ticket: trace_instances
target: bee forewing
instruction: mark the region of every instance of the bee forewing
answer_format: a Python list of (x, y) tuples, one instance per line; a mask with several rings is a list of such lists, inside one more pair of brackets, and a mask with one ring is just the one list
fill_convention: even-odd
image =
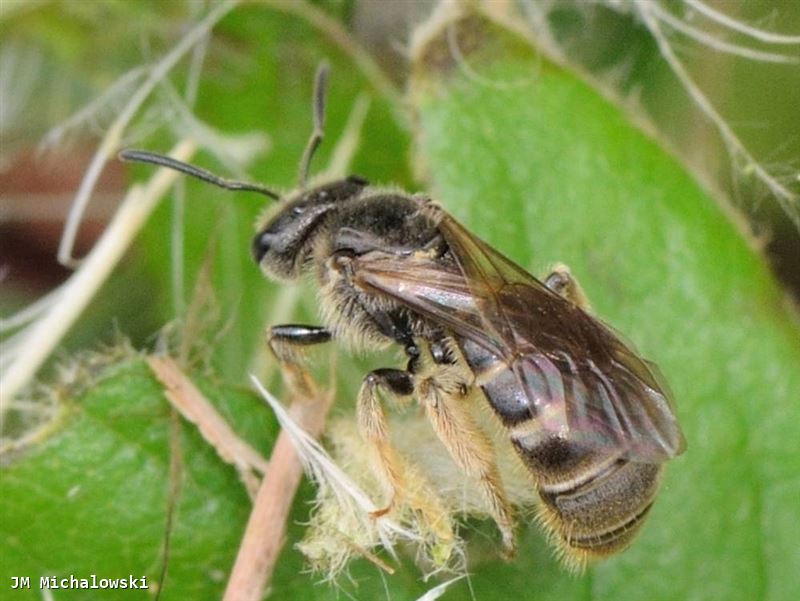
[(353, 267), (357, 285), (388, 296), (452, 331), (462, 343), (466, 340), (478, 345), (489, 358), (485, 361), (505, 364), (524, 397), (519, 402), (537, 428), (591, 447), (617, 447), (629, 460), (653, 463), (662, 462), (682, 452), (685, 444), (665, 387), (654, 370), (606, 326), (548, 288), (516, 264), (467, 231), (446, 213), (439, 225), (453, 259), (375, 252), (360, 256)]

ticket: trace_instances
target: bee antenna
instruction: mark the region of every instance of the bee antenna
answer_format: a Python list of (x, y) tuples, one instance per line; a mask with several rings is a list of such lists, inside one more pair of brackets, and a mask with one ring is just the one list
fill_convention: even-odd
[(313, 122), (314, 128), (304, 151), (300, 165), (299, 178), (299, 187), (304, 188), (307, 182), (309, 171), (310, 163), (317, 149), (323, 140), (324, 136), (325, 107), (328, 75), (330, 70), (327, 62), (323, 61), (318, 67), (315, 78), (313, 100)]
[(123, 150), (117, 155), (122, 160), (128, 162), (136, 162), (152, 164), (172, 169), (227, 190), (240, 191), (252, 191), (266, 196), (276, 200), (280, 200), (280, 195), (274, 191), (262, 185), (246, 182), (225, 179), (199, 167), (182, 162), (167, 156), (140, 150)]

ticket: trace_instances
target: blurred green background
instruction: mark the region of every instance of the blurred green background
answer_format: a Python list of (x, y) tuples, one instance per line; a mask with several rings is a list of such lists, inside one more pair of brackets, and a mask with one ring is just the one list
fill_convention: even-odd
[[(490, 8), (518, 10), (523, 24), (540, 14), (564, 54), (626, 100), (627, 118), (574, 76), (552, 66), (520, 39), (500, 30), (455, 44), (471, 66), (453, 74), (409, 58), (409, 34), (436, 8), (433, 2), (243, 2), (215, 27), (203, 55), (196, 94), (191, 92), (191, 60), (182, 60), (129, 128), (123, 144), (165, 152), (188, 127), (174, 97), (188, 97), (196, 118), (227, 136), (264, 134), (267, 150), (245, 165), (200, 152), (195, 163), (291, 190), (309, 128), (313, 70), (324, 57), (333, 63), (326, 138), (313, 167), (327, 166), (359, 93), (371, 99), (351, 169), (375, 182), (431, 191), (479, 234), (537, 273), (557, 259), (576, 266), (598, 311), (661, 365), (673, 385), (691, 451), (670, 467), (663, 497), (641, 539), (629, 552), (577, 578), (561, 571), (536, 527), (522, 527), (522, 557), (508, 565), (496, 558), (488, 524), (469, 522), (472, 583), (458, 582), (444, 598), (506, 599), (601, 598), (716, 599), (788, 599), (800, 586), (791, 566), (800, 562), (792, 537), (797, 532), (798, 458), (790, 447), (797, 434), (797, 316), (786, 298), (800, 290), (800, 235), (785, 213), (728, 153), (713, 127), (700, 115), (663, 60), (653, 39), (630, 6), (558, 2), (489, 3)], [(215, 2), (4, 2), (0, 14), (0, 193), (4, 315), (26, 305), (69, 276), (54, 260), (64, 216), (94, 147), (134, 89), (127, 87), (44, 153), (38, 146), (47, 131), (101, 95), (126, 72), (163, 55)], [(3, 455), (1, 599), (26, 598), (7, 589), (9, 576), (138, 570), (158, 574), (169, 490), (169, 412), (145, 366), (133, 359), (87, 371), (88, 385), (59, 385), (57, 399), (66, 408), (57, 427), (28, 448)], [(266, 450), (277, 432), (273, 418), (247, 391), (247, 372), (260, 372), (276, 390), (280, 384), (263, 350), (263, 327), (276, 321), (314, 321), (316, 305), (311, 287), (288, 293), (265, 281), (249, 257), (249, 242), (262, 201), (187, 181), (184, 203), (172, 197), (162, 204), (40, 376), (44, 382), (59, 381), (58, 367), (80, 350), (96, 350), (122, 333), (137, 348), (151, 348), (165, 323), (179, 330), (203, 268), (210, 270), (213, 294), (204, 293), (204, 328), (194, 335), (202, 386), (244, 437)], [(798, 186), (800, 70), (796, 64), (763, 64), (715, 52), (680, 36), (673, 38), (682, 60), (754, 156), (797, 193)], [(175, 532), (165, 598), (214, 598), (221, 590), (249, 505), (240, 483), (188, 425), (180, 434), (187, 473)], [(434, 584), (422, 582), (409, 553), (394, 576), (384, 576), (366, 561), (357, 562), (339, 590), (315, 583), (291, 544), (303, 535), (295, 523), (274, 577), (274, 598), (415, 599)], [(78, 241), (86, 253), (113, 213), (129, 182), (151, 176), (152, 169), (109, 163)], [(800, 4), (766, 1), (712, 4), (739, 20), (788, 34), (800, 32)], [(340, 363), (339, 414), (345, 414), (366, 368), (395, 363), (393, 354)], [(711, 184), (714, 199), (704, 194), (671, 158), (630, 125), (642, 120)], [(306, 520), (313, 487), (304, 484), (292, 520)], [(765, 246), (780, 288), (750, 246)], [(19, 436), (11, 419), (3, 425), (4, 444)], [(687, 7), (676, 2), (659, 5), (690, 20)], [(55, 598), (95, 598), (65, 591)], [(798, 45), (778, 49), (798, 57)]]

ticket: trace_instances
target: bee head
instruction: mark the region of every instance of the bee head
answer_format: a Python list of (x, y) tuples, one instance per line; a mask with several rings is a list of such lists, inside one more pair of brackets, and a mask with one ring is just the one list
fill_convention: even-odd
[(351, 176), (347, 178), (295, 193), (279, 206), (278, 211), (260, 227), (252, 242), (251, 249), (253, 258), (267, 276), (280, 280), (293, 279), (299, 276), (312, 250), (316, 235), (324, 224), (328, 216), (349, 201), (357, 198), (368, 185), (367, 181), (357, 176)]
[(310, 163), (324, 136), (325, 100), (328, 72), (328, 65), (322, 64), (317, 71), (315, 79), (312, 113), (314, 127), (300, 163), (298, 190), (289, 195), (271, 216), (258, 229), (251, 246), (252, 256), (267, 276), (279, 280), (293, 279), (299, 276), (312, 250), (315, 239), (329, 215), (347, 202), (358, 197), (369, 184), (362, 178), (353, 176), (310, 188), (306, 188)]

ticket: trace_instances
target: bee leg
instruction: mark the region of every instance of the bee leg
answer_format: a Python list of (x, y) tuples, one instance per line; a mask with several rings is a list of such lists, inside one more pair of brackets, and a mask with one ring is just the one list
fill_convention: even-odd
[(418, 399), (424, 404), (427, 415), (438, 437), (461, 470), (478, 483), (488, 505), (489, 510), (501, 533), (506, 554), (510, 557), (515, 554), (516, 548), (512, 512), (495, 462), (493, 446), (486, 434), (475, 422), (467, 408), (467, 395), (472, 391), (457, 377), (450, 377), (445, 367), (443, 371), (433, 372), (429, 378), (420, 378), (417, 387)]
[(570, 301), (585, 311), (590, 312), (591, 308), (590, 304), (582, 288), (576, 279), (571, 273), (569, 267), (562, 263), (557, 263), (552, 269), (549, 275), (545, 278), (544, 283), (549, 289)]
[(309, 399), (318, 398), (317, 386), (302, 361), (302, 348), (327, 342), (331, 340), (331, 332), (324, 327), (292, 324), (271, 326), (266, 334), (269, 348), (278, 361), (285, 381), (295, 398), (305, 398)]
[(427, 526), (438, 540), (446, 544), (452, 541), (453, 534), (448, 515), (437, 496), (429, 494), (432, 488), (427, 484), (423, 475), (396, 452), (390, 441), (387, 421), (378, 390), (385, 390), (402, 400), (411, 398), (414, 388), (414, 380), (412, 374), (403, 370), (383, 368), (372, 371), (364, 379), (357, 399), (357, 420), (360, 433), (372, 449), (374, 462), (378, 470), (378, 474), (387, 490), (390, 500), (387, 506), (374, 512), (373, 517), (379, 517), (389, 512), (400, 501), (420, 513)]

